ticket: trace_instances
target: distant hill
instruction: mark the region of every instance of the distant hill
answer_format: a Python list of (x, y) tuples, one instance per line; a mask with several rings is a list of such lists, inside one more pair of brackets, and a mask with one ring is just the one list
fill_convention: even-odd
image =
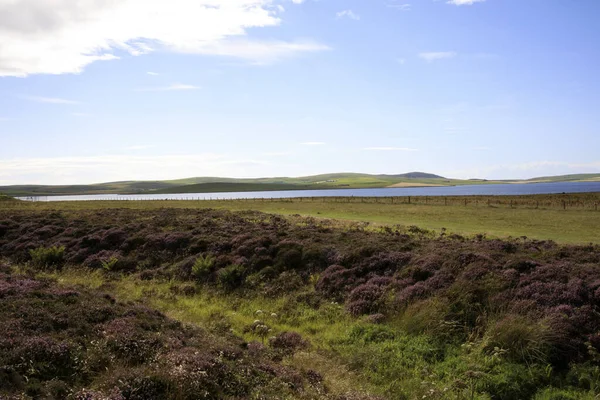
[(394, 175), (397, 177), (412, 179), (447, 179), (443, 177), (438, 175), (421, 172), (411, 172), (406, 174)]
[(324, 174), (300, 177), (276, 177), (249, 179), (226, 178), (220, 177), (195, 177), (175, 180), (155, 181), (127, 181), (113, 182), (85, 185), (62, 185), (58, 186), (38, 185), (17, 185), (0, 187), (0, 193), (15, 197), (65, 195), (106, 194), (156, 194), (234, 192), (315, 189), (333, 189), (440, 186), (475, 185), (497, 183), (523, 183), (573, 181), (600, 181), (600, 174), (584, 174), (534, 178), (529, 180), (493, 181), (482, 179), (460, 180), (443, 177), (439, 175), (422, 172), (411, 172), (400, 174), (384, 174), (340, 173)]
[(307, 185), (284, 184), (272, 183), (246, 183), (224, 182), (213, 182), (209, 183), (203, 183), (188, 185), (178, 186), (170, 188), (157, 190), (151, 193), (162, 194), (195, 193), (246, 192), (261, 191), (307, 190), (310, 189), (314, 189), (314, 187)]
[(549, 176), (533, 178), (526, 181), (528, 182), (559, 182), (582, 181), (600, 181), (600, 172), (595, 174), (575, 174), (555, 176)]

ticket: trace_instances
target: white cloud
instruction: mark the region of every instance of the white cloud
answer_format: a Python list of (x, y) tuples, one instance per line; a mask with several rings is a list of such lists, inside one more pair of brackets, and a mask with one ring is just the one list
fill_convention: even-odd
[(254, 40), (250, 40), (245, 39), (234, 39), (226, 41), (215, 42), (198, 48), (190, 47), (178, 47), (178, 51), (184, 53), (214, 55), (238, 58), (243, 59), (255, 65), (264, 65), (272, 63), (281, 59), (290, 57), (302, 52), (312, 52), (329, 50), (329, 47), (312, 41), (301, 41), (291, 42), (272, 40), (258, 41)]
[(474, 3), (483, 2), (487, 0), (448, 0), (447, 3), (448, 4), (457, 5), (455, 6), (469, 5), (473, 5)]
[(411, 4), (407, 3), (402, 3), (404, 4), (397, 3), (397, 1), (392, 2), (394, 3), (389, 3), (385, 5), (388, 6), (386, 7), (395, 9), (399, 11), (410, 11), (411, 9)]
[(304, 142), (299, 144), (302, 144), (300, 145), (313, 146), (319, 146), (327, 144), (324, 142)]
[(453, 58), (457, 56), (457, 52), (423, 52), (418, 54), (418, 56), (428, 62), (433, 62), (438, 60), (447, 59)]
[(56, 104), (75, 105), (80, 104), (80, 102), (61, 98), (48, 97), (36, 96), (25, 96), (22, 98), (32, 101), (36, 102), (52, 104)]
[(295, 4), (300, 4), (304, 3), (305, 0), (293, 0), (291, 1)]
[(325, 50), (326, 46), (311, 42), (259, 41), (248, 38), (247, 33), (250, 28), (279, 26), (278, 9), (271, 0), (173, 0), (169, 1), (151, 0), (0, 0), (0, 76), (13, 76), (22, 77), (32, 74), (52, 74), (81, 73), (87, 65), (100, 60), (114, 60), (124, 53), (135, 56), (157, 51), (168, 51), (237, 57), (257, 63), (271, 62), (303, 52)]
[(354, 20), (360, 20), (360, 15), (357, 14), (352, 11), (353, 10), (347, 9), (349, 10), (344, 10), (336, 13), (336, 17), (339, 19), (347, 17), (348, 18)]
[(418, 151), (418, 149), (401, 147), (367, 147), (363, 149), (369, 151), (404, 151), (411, 152)]
[(154, 76), (159, 76), (160, 74), (158, 73), (149, 71), (148, 73), (147, 71), (147, 75)]
[(155, 87), (143, 88), (137, 89), (137, 91), (155, 91), (159, 92), (166, 91), (182, 91), (197, 90), (201, 89), (201, 87), (193, 85), (177, 83), (175, 83), (168, 86)]

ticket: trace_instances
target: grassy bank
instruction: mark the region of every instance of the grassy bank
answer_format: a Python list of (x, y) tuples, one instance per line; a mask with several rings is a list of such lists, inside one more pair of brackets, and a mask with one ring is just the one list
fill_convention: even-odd
[(440, 232), (444, 228), (451, 232), (468, 235), (485, 234), (490, 237), (527, 237), (564, 243), (597, 243), (600, 239), (600, 212), (597, 207), (600, 202), (600, 193), (582, 194), (522, 196), (425, 197), (379, 198), (332, 198), (277, 200), (188, 201), (144, 201), (42, 202), (33, 203), (17, 202), (2, 205), (5, 209), (18, 210), (85, 210), (123, 208), (138, 210), (150, 210), (162, 208), (188, 208), (192, 209), (211, 208), (237, 211), (252, 210), (289, 215), (299, 215), (369, 223), (375, 225), (413, 225)]

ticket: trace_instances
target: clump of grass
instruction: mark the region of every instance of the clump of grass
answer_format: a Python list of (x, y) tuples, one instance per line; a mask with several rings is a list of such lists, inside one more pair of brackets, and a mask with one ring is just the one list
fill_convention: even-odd
[(505, 350), (508, 358), (512, 361), (527, 363), (546, 363), (548, 360), (548, 355), (551, 345), (552, 334), (549, 327), (542, 321), (531, 321), (531, 319), (516, 315), (509, 315), (493, 323), (487, 332), (488, 340), (485, 350), (490, 352), (497, 348)]
[(31, 249), (29, 253), (31, 257), (32, 264), (37, 267), (44, 268), (48, 268), (52, 267), (59, 268), (64, 264), (65, 258), (65, 246), (53, 246), (51, 247), (39, 247), (35, 249)]

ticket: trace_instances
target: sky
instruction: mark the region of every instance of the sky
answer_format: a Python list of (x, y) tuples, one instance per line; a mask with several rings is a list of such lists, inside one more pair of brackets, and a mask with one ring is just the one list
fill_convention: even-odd
[(246, 177), (300, 176), (332, 172), (395, 173), (422, 171), (454, 178), (507, 179), (600, 171), (600, 23), (600, 0), (45, 0), (0, 0), (0, 184), (80, 184), (111, 181), (172, 179), (201, 176)]

